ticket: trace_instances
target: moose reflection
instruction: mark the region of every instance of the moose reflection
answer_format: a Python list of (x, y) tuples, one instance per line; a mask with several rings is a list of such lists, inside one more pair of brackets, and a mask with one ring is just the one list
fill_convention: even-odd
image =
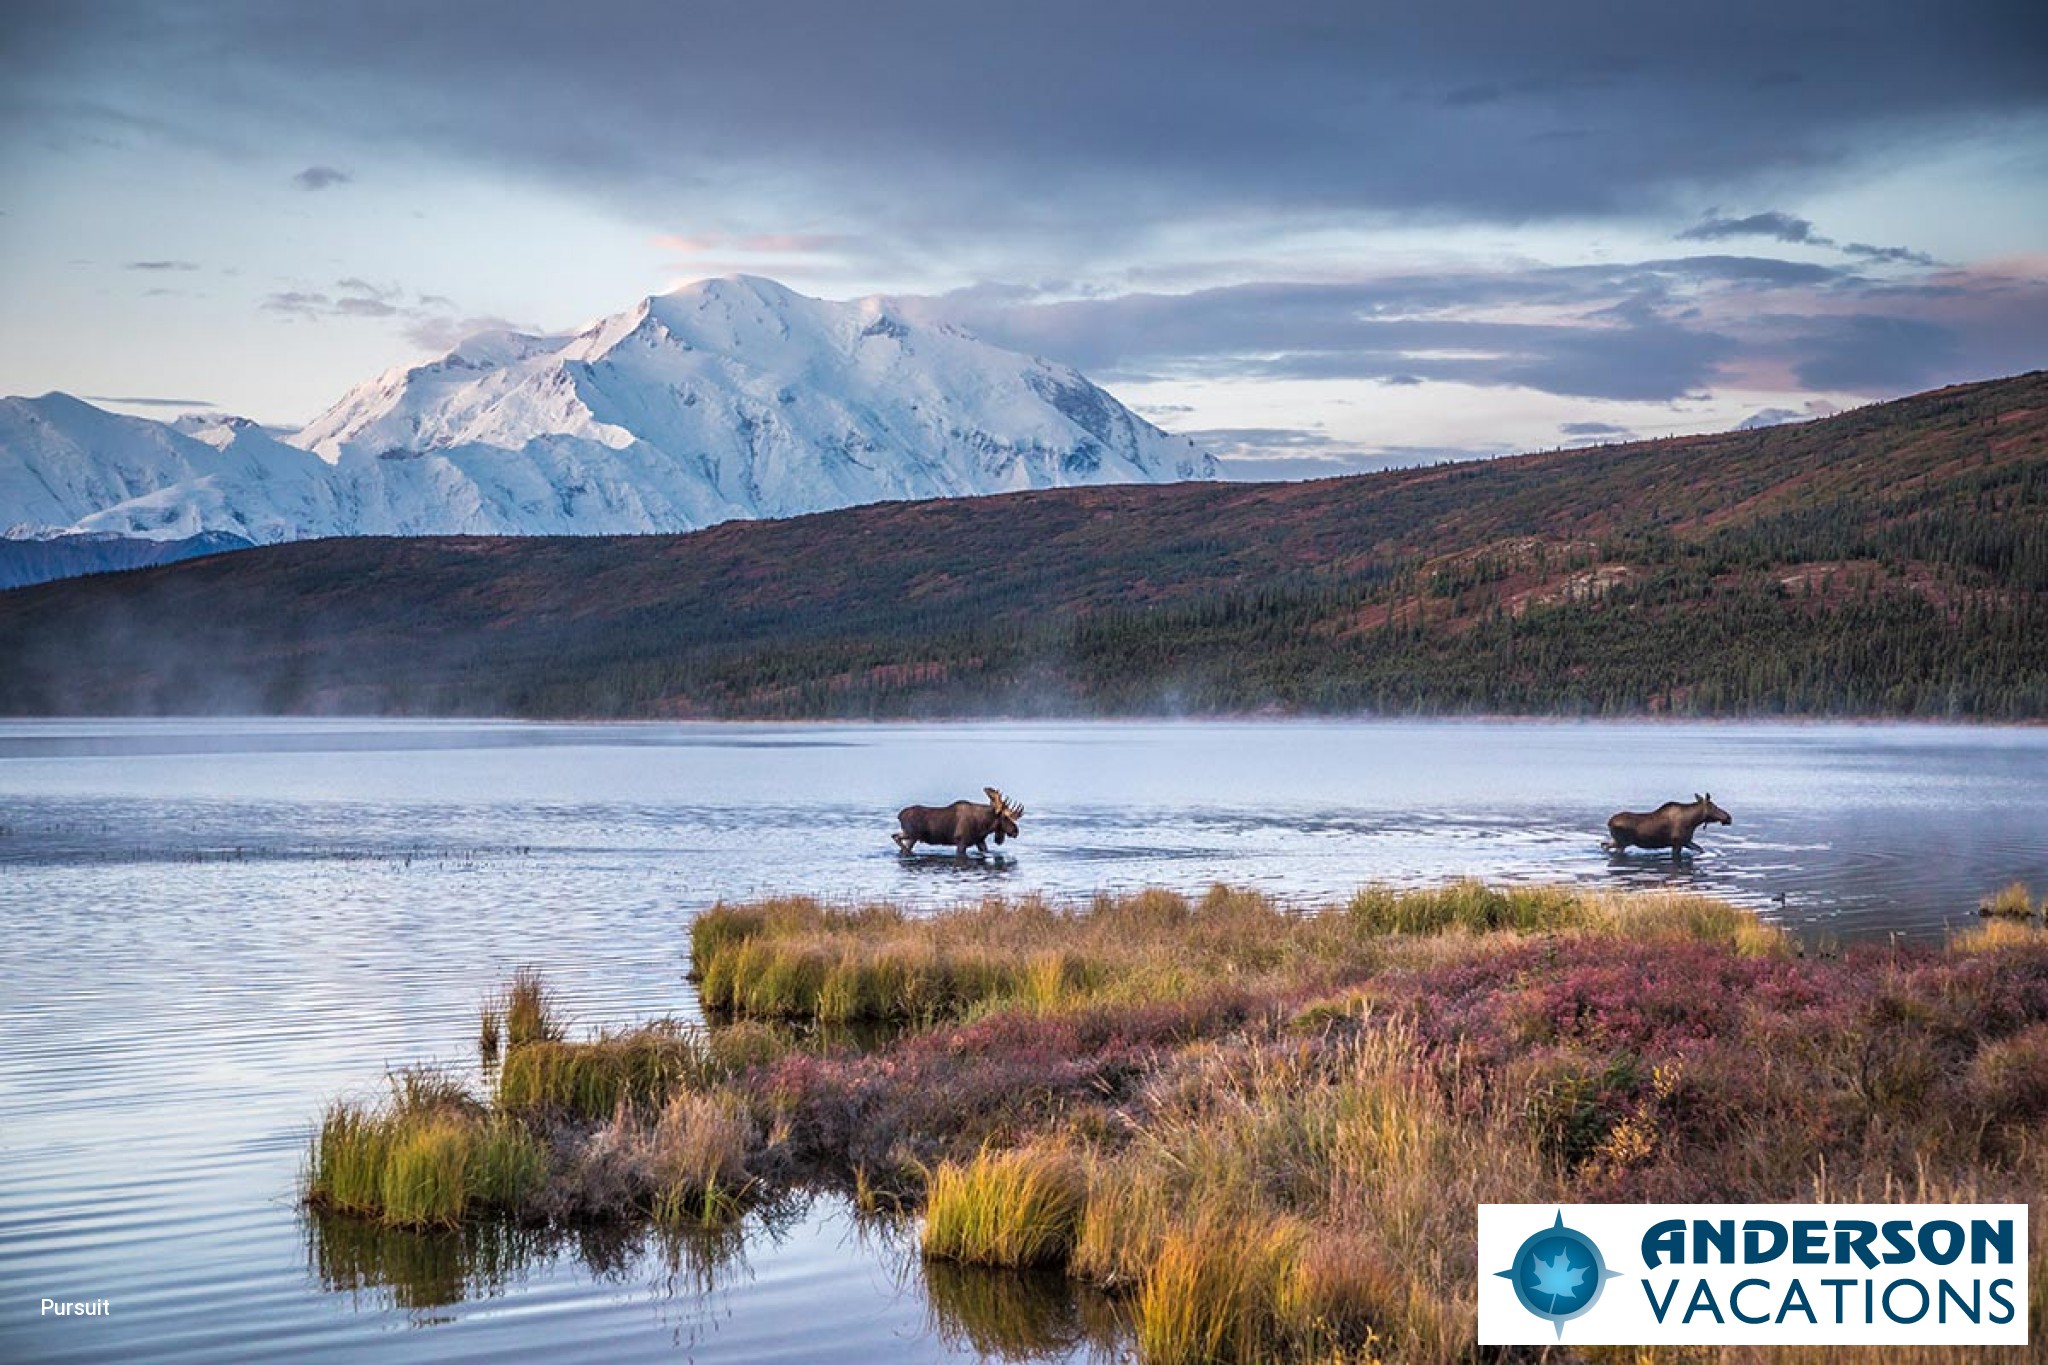
[(998, 789), (986, 786), (987, 804), (961, 800), (944, 807), (909, 805), (898, 812), (899, 831), (890, 836), (902, 853), (910, 854), (918, 843), (954, 846), (956, 857), (964, 858), (970, 844), (986, 857), (988, 850), (985, 841), (992, 835), (998, 845), (1020, 833), (1016, 821), (1024, 814), (1023, 806), (1010, 800)]
[(1674, 860), (1686, 850), (1701, 851), (1693, 839), (1694, 832), (1704, 823), (1733, 824), (1730, 815), (1712, 801), (1711, 794), (1696, 794), (1692, 803), (1666, 802), (1653, 812), (1643, 813), (1624, 811), (1613, 814), (1607, 823), (1610, 839), (1603, 843), (1603, 848), (1618, 853), (1632, 846), (1655, 850), (1670, 848)]

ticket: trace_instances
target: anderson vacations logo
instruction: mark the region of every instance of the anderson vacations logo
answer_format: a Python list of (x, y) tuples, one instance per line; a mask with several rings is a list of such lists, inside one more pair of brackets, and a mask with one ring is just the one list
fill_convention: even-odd
[(1494, 1205), (1478, 1207), (1478, 1344), (1753, 1345), (2027, 1344), (2028, 1281), (2027, 1205)]

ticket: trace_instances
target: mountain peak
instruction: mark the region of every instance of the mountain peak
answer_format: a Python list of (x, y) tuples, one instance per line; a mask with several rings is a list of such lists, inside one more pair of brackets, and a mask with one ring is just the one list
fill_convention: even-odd
[(45, 424), (81, 434), (43, 447), (92, 452), (112, 439), (83, 434), (117, 422), (128, 445), (154, 432), (167, 453), (118, 485), (77, 477), (78, 504), (59, 520), (56, 502), (36, 519), (61, 530), (73, 521), (149, 535), (219, 529), (262, 540), (353, 534), (608, 534), (683, 531), (730, 519), (785, 516), (880, 500), (950, 497), (1058, 486), (1215, 477), (1214, 457), (1149, 425), (1075, 371), (994, 347), (952, 327), (911, 324), (879, 297), (844, 303), (810, 298), (764, 277), (739, 275), (692, 282), (565, 335), (480, 331), (428, 364), (393, 369), (367, 381), (283, 443), (259, 428), (214, 423), (183, 430), (113, 415), (61, 395), (38, 401)]
[(653, 298), (661, 299), (749, 300), (778, 304), (813, 301), (771, 278), (742, 273), (708, 277), (679, 285)]

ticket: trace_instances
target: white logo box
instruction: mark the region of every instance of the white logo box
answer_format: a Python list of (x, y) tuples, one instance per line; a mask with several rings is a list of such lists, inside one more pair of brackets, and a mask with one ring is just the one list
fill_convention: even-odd
[[(2029, 1295), (2027, 1206), (2023, 1204), (1772, 1204), (1706, 1205), (1486, 1204), (1478, 1208), (1478, 1344), (1751, 1345), (2026, 1345)], [(1609, 1277), (1591, 1307), (1563, 1321), (1529, 1310), (1503, 1276), (1530, 1237), (1551, 1230), (1561, 1216), (1563, 1225), (1595, 1243)], [(1644, 1236), (1674, 1220), (1682, 1225), (1682, 1262), (1673, 1262), (1659, 1246), (1657, 1267), (1646, 1263)], [(1776, 1256), (1761, 1258), (1782, 1240)]]

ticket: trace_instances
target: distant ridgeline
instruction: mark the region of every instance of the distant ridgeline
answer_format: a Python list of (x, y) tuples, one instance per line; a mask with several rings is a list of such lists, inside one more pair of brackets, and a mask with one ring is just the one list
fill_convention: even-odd
[(818, 717), (1307, 711), (1881, 715), (2035, 719), (2048, 715), (2048, 373), (1943, 390), (1809, 424), (1296, 484), (1099, 487), (861, 508), (662, 537), (345, 539), (301, 543), (0, 593), (0, 708), (12, 713), (249, 711), (592, 716)]

